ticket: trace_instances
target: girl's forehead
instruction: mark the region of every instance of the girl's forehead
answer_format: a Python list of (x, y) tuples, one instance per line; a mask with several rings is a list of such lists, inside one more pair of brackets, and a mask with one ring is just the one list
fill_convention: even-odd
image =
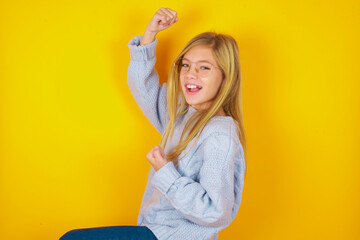
[(204, 62), (204, 61), (208, 62), (212, 64), (216, 64), (215, 58), (214, 58), (213, 54), (213, 50), (211, 47), (202, 45), (197, 45), (188, 50), (184, 55), (183, 58), (184, 59), (195, 62)]

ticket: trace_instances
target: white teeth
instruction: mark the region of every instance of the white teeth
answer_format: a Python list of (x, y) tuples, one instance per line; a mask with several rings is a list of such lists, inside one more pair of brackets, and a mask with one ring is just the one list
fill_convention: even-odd
[[(189, 84), (185, 86), (188, 88), (197, 88), (197, 86), (195, 85), (191, 85)], [(202, 87), (199, 87), (200, 90)]]

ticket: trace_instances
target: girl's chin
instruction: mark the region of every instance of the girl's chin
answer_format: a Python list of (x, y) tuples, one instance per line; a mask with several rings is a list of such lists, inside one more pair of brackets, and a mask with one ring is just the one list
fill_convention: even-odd
[(200, 104), (196, 101), (194, 101), (192, 100), (186, 99), (187, 104), (192, 106)]
[(211, 102), (204, 102), (194, 101), (190, 101), (186, 99), (186, 103), (197, 110), (202, 109), (206, 109), (210, 107), (211, 106)]
[(201, 105), (202, 107), (202, 104), (198, 102), (192, 101), (186, 101), (188, 105), (192, 107), (193, 108), (197, 109), (198, 110)]

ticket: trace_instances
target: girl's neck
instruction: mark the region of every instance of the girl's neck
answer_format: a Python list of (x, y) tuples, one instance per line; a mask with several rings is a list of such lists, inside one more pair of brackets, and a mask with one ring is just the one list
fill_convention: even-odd
[(217, 116), (227, 116), (224, 111), (223, 108), (221, 108), (216, 115)]
[[(214, 115), (216, 116), (227, 116), (223, 109), (224, 108), (219, 108), (221, 109), (217, 112), (218, 113)], [(191, 107), (196, 111), (198, 110), (192, 106), (189, 107)]]

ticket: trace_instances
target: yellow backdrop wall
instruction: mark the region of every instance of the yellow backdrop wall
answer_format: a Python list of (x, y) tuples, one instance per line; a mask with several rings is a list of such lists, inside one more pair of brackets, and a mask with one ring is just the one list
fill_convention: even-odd
[(160, 142), (161, 136), (146, 119), (132, 97), (126, 83), (129, 54), (127, 43), (133, 36), (142, 34), (149, 20), (160, 7), (168, 7), (178, 11), (179, 21), (174, 26), (158, 35), (157, 69), (164, 83), (172, 61), (188, 40), (196, 34), (204, 31), (213, 30), (233, 35), (239, 42), (243, 84), (244, 118), (248, 147), (247, 172), (241, 208), (234, 222), (220, 233), (220, 239), (348, 239), (360, 239), (359, 224), (360, 218), (359, 159), (360, 48), (360, 2), (355, 0), (333, 1), (306, 0), (302, 1), (226, 0), (140, 1), (91, 1), (0, 0), (0, 9), (0, 239), (31, 239), (42, 240), (57, 239), (67, 231), (76, 228), (116, 225), (135, 225), (150, 166), (144, 155)]

